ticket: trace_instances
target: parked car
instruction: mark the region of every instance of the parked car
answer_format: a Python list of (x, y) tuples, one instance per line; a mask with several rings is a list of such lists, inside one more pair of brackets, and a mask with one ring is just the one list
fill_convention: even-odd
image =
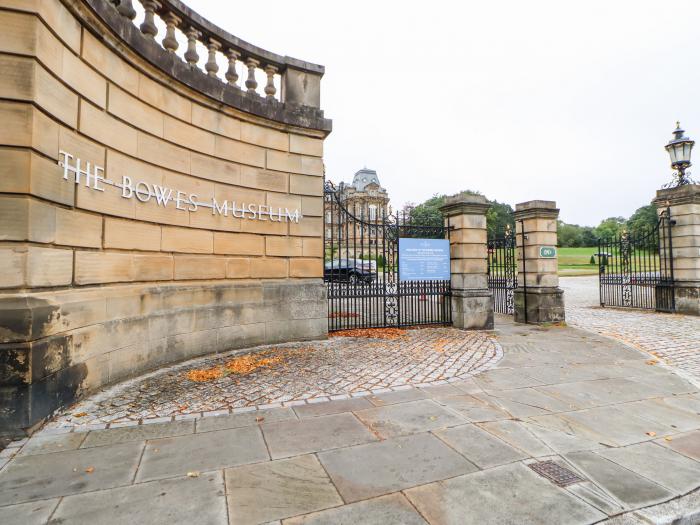
[(335, 259), (324, 264), (324, 280), (334, 282), (343, 282), (358, 283), (362, 282), (369, 283), (375, 280), (377, 276), (376, 265), (376, 261), (353, 259)]

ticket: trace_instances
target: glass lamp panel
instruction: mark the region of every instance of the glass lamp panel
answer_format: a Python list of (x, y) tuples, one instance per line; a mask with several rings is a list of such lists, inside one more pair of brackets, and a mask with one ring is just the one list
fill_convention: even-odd
[(684, 144), (683, 159), (685, 161), (690, 163), (691, 151), (694, 143), (689, 141)]
[(677, 161), (675, 146), (676, 145), (669, 145), (667, 148), (671, 161), (671, 164), (675, 164)]

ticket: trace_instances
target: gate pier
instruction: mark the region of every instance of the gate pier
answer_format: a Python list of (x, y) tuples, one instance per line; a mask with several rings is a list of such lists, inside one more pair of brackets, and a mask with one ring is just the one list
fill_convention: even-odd
[(480, 195), (459, 194), (448, 198), (441, 208), (446, 224), (449, 228), (452, 296), (451, 300), (453, 326), (463, 329), (493, 329), (494, 321), (492, 292), (488, 289), (487, 264), (487, 236), (486, 213), (490, 206), (486, 198)]
[(515, 322), (538, 323), (565, 321), (563, 290), (559, 289), (557, 250), (557, 220), (559, 212), (554, 201), (535, 200), (517, 204), (515, 209), (517, 258), (518, 264), (518, 284), (514, 293), (515, 315)]
[(672, 234), (672, 248), (660, 253), (660, 259), (670, 252), (668, 264), (672, 269), (673, 289), (676, 312), (691, 315), (700, 315), (700, 184), (689, 184), (673, 188), (658, 190), (654, 202), (661, 213), (669, 209), (672, 220), (670, 227)]

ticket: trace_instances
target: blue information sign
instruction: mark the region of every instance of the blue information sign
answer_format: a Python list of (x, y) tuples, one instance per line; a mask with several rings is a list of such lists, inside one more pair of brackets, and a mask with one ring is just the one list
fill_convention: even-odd
[(399, 277), (400, 281), (419, 280), (450, 280), (450, 252), (449, 241), (444, 239), (433, 239), (399, 238)]

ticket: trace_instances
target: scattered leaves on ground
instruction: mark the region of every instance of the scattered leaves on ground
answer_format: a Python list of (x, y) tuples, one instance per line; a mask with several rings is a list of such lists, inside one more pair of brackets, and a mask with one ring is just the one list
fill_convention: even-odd
[[(229, 373), (242, 375), (247, 374), (258, 369), (258, 368), (265, 367), (278, 363), (283, 359), (282, 356), (268, 357), (260, 357), (257, 355), (244, 355), (235, 358), (227, 362), (224, 366)], [(269, 351), (264, 354), (269, 354)]]
[(186, 375), (187, 379), (196, 382), (204, 382), (213, 380), (221, 378), (223, 375), (223, 370), (219, 367), (213, 367), (215, 368), (201, 369), (196, 369), (188, 371)]
[(330, 337), (347, 337), (370, 338), (393, 340), (407, 337), (406, 330), (398, 328), (370, 328), (368, 329), (352, 329), (336, 331), (329, 334)]
[(74, 417), (83, 417), (87, 415), (87, 412), (81, 412), (73, 414)]

